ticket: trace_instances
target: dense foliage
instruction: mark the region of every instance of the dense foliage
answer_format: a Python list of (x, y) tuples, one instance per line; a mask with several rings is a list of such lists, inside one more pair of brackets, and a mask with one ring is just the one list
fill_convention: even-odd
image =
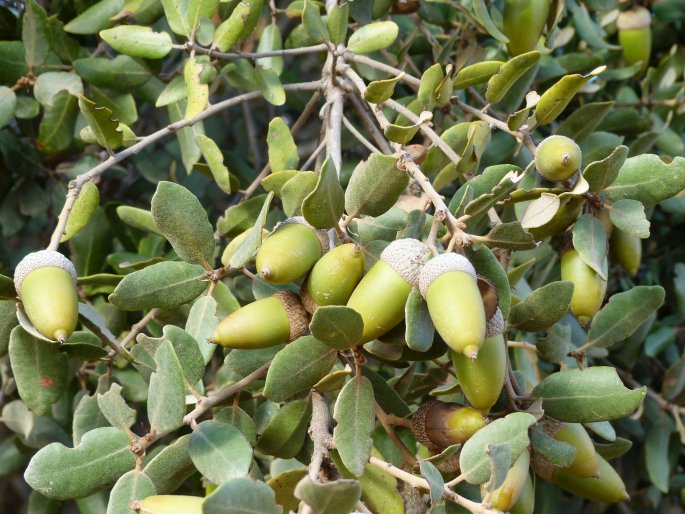
[(685, 362), (682, 333), (685, 316), (685, 54), (679, 42), (685, 19), (685, 1), (553, 0), (292, 0), (26, 0), (0, 4), (0, 268), (0, 511), (118, 513), (347, 513), (498, 512), (553, 514), (682, 512), (685, 499)]

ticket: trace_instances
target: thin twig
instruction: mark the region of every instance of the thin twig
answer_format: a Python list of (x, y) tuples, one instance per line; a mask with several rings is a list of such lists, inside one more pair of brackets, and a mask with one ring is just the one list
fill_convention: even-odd
[[(415, 488), (430, 491), (430, 484), (424, 478), (416, 476), (392, 465), (374, 456), (370, 456), (369, 463), (385, 471)], [(499, 514), (499, 511), (495, 511), (486, 507), (482, 504), (467, 499), (445, 487), (443, 490), (443, 496), (447, 499), (469, 510), (473, 514)]]
[(407, 447), (404, 443), (397, 435), (392, 425), (391, 425), (385, 412), (378, 403), (374, 400), (374, 408), (376, 416), (388, 435), (400, 452), (402, 454), (405, 464), (413, 466), (417, 462), (416, 458)]
[(145, 327), (150, 321), (154, 319), (159, 310), (158, 308), (153, 308), (139, 321), (132, 326), (128, 334), (122, 339), (121, 344), (123, 348), (127, 347)]
[(355, 95), (348, 95), (348, 98), (352, 104), (367, 132), (372, 136), (377, 146), (383, 151), (380, 153), (388, 154), (392, 154), (394, 150), (374, 121), (365, 104), (363, 104), (359, 97)]
[(519, 348), (528, 350), (537, 352), (537, 348), (535, 345), (525, 342), (517, 341), (513, 341), (509, 340), (511, 341), (507, 341), (507, 346), (510, 348)]
[(343, 116), (343, 123), (349, 132), (370, 151), (373, 153), (383, 153), (376, 147), (357, 130), (347, 117)]
[[(262, 92), (256, 91), (237, 96), (209, 106), (202, 112), (190, 119), (179, 120), (145, 137), (133, 145), (111, 156), (106, 160), (69, 182), (69, 191), (64, 205), (59, 215), (57, 225), (53, 231), (48, 249), (57, 250), (66, 226), (67, 219), (72, 209), (81, 188), (85, 183), (97, 177), (115, 165), (131, 156), (136, 155), (143, 149), (183, 128), (189, 127), (223, 110), (239, 104), (243, 102), (262, 97)], [(285, 91), (306, 91), (319, 90), (324, 85), (321, 80), (301, 83), (287, 84), (283, 86)]]
[(326, 141), (324, 138), (317, 147), (303, 164), (300, 168), (301, 172), (307, 170), (319, 155), (326, 147)]
[[(461, 157), (429, 126), (423, 122), (420, 126), (421, 132), (425, 134), (433, 144), (439, 148), (448, 158), (453, 164), (458, 165), (461, 160)], [(407, 118), (413, 123), (420, 123), (420, 118), (418, 116), (404, 106), (391, 99), (385, 102), (385, 104)]]
[(185, 424), (191, 425), (206, 412), (215, 406), (229, 398), (240, 391), (253, 382), (265, 375), (271, 363), (271, 360), (237, 382), (229, 386), (219, 390), (204, 398), (196, 404), (195, 408), (182, 419)]
[(324, 52), (328, 50), (327, 44), (321, 44), (296, 48), (275, 50), (260, 52), (222, 52), (196, 45), (191, 46), (187, 44), (181, 45), (172, 45), (172, 48), (188, 51), (195, 51), (196, 53), (208, 55), (212, 58), (221, 60), (228, 59), (239, 59), (243, 58), (250, 59), (256, 59), (272, 57), (282, 57)]
[(421, 83), (419, 79), (408, 74), (402, 70), (370, 58), (364, 55), (355, 54), (348, 51), (344, 54), (347, 61), (365, 65), (390, 74), (396, 76), (401, 76), (400, 80), (417, 91)]
[(527, 131), (521, 130), (511, 130), (507, 124), (507, 123), (487, 114), (481, 110), (475, 108), (463, 102), (456, 97), (452, 97), (451, 102), (464, 112), (484, 121), (489, 125), (513, 136), (521, 143), (522, 143), (535, 155), (537, 150), (536, 146), (531, 136)]

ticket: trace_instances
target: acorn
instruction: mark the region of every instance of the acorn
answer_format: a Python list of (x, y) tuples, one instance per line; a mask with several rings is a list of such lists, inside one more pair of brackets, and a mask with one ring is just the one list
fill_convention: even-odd
[(225, 347), (244, 349), (265, 348), (286, 342), (290, 342), (306, 334), (308, 330), (309, 319), (298, 295), (289, 291), (279, 291), (268, 297), (249, 304), (230, 314), (219, 323), (209, 341)]
[(462, 353), (452, 352), (452, 361), (459, 384), (466, 398), (473, 407), (483, 412), (487, 412), (497, 401), (503, 388), (506, 370), (506, 344), (501, 333), (485, 339), (476, 359), (471, 359)]
[(304, 305), (308, 312), (313, 313), (319, 306), (332, 305), (345, 305), (364, 274), (365, 258), (361, 247), (354, 243), (348, 243), (336, 247), (327, 253), (315, 264), (302, 288), (301, 294)]
[(530, 453), (528, 449), (525, 449), (516, 460), (513, 465), (509, 470), (504, 481), (501, 486), (490, 494), (489, 504), (492, 508), (507, 513), (519, 498), (523, 490), (527, 480), (530, 479), (529, 469), (530, 461)]
[(616, 228), (613, 232), (610, 241), (610, 249), (611, 255), (632, 277), (637, 274), (641, 261), (642, 250), (641, 239)]
[(503, 31), (509, 40), (507, 50), (512, 57), (529, 52), (535, 48), (546, 24), (550, 7), (550, 0), (505, 0), (503, 14)]
[(476, 359), (480, 348), (485, 340), (486, 330), (486, 318), (484, 304), (479, 290), (474, 268), (465, 256), (454, 253), (444, 253), (428, 261), (421, 271), (419, 282), (421, 293), (427, 303), (430, 316), (437, 331), (444, 341), (454, 352), (461, 353), (472, 359)]
[(578, 477), (566, 471), (559, 470), (555, 473), (554, 482), (564, 489), (575, 495), (595, 502), (604, 503), (615, 503), (628, 500), (629, 498), (624, 484), (621, 478), (613, 468), (602, 456), (597, 454), (596, 456), (598, 473), (597, 477), (584, 478)]
[(561, 471), (581, 478), (598, 477), (598, 467), (595, 449), (591, 439), (581, 424), (577, 423), (565, 423), (546, 417), (542, 424), (542, 430), (549, 436), (558, 441), (565, 442), (575, 447), (575, 456), (571, 465), (565, 468), (560, 468), (547, 461), (540, 453), (535, 453), (533, 461), (533, 468), (538, 475), (549, 481), (554, 481), (557, 473)]
[(329, 239), (326, 231), (315, 229), (305, 221), (303, 217), (291, 217), (279, 224), (270, 235), (266, 238), (257, 252), (256, 261), (257, 272), (262, 279), (271, 284), (283, 284), (292, 282), (306, 275), (323, 254), (329, 250)]
[[(570, 249), (561, 256), (561, 278), (565, 281), (570, 281), (574, 284), (574, 288), (570, 306), (572, 312), (583, 326), (587, 325), (601, 307), (608, 283), (594, 270), (586, 264), (575, 249)], [(604, 259), (604, 268), (608, 267)]]
[(551, 181), (565, 181), (572, 177), (580, 168), (582, 161), (582, 153), (579, 146), (571, 139), (565, 136), (558, 135), (554, 135), (546, 138), (538, 145), (535, 157), (535, 161), (536, 167), (542, 176)]
[(535, 488), (530, 474), (527, 474), (524, 484), (518, 499), (510, 509), (508, 514), (534, 514), (535, 500)]
[(43, 250), (26, 255), (16, 268), (14, 278), (16, 291), (23, 305), (24, 311), (34, 327), (42, 334), (49, 339), (63, 342), (73, 333), (78, 321), (78, 297), (76, 288), (77, 274), (73, 263), (61, 253), (51, 250)]
[(412, 430), (417, 440), (432, 451), (439, 452), (451, 445), (463, 443), (471, 437), (486, 424), (486, 418), (476, 409), (456, 403), (450, 403), (437, 400), (432, 400), (422, 404), (412, 417)]
[(630, 66), (638, 62), (642, 63), (640, 71), (644, 72), (648, 66), (651, 53), (652, 41), (651, 28), (651, 15), (648, 9), (635, 5), (631, 9), (621, 12), (617, 20), (618, 38), (619, 43), (623, 50), (623, 54), (626, 65)]
[(386, 333), (404, 319), (406, 302), (413, 287), (417, 285), (420, 271), (424, 263), (427, 249), (423, 243), (415, 239), (407, 238), (391, 242), (382, 252), (379, 259), (357, 285), (346, 305), (358, 312), (362, 317), (364, 328), (360, 344), (371, 341)]

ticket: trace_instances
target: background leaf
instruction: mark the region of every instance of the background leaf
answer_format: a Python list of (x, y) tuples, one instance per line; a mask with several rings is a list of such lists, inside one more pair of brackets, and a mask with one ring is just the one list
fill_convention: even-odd
[(247, 475), (252, 461), (252, 449), (238, 429), (230, 425), (208, 421), (204, 421), (198, 425), (190, 437), (189, 448), (190, 458), (201, 473), (215, 484), (220, 485), (232, 479)]

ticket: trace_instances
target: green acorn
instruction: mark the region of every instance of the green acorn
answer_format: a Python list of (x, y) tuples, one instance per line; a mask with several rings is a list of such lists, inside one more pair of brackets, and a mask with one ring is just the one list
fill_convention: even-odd
[[(590, 321), (599, 310), (602, 304), (608, 283), (594, 270), (586, 264), (574, 248), (565, 252), (561, 258), (561, 276), (562, 280), (573, 282), (574, 288), (570, 308), (583, 327)], [(603, 264), (606, 269), (606, 257)]]
[(504, 384), (506, 369), (506, 344), (501, 333), (485, 339), (476, 359), (471, 359), (462, 353), (452, 352), (452, 361), (457, 378), (462, 391), (471, 405), (478, 410), (486, 412), (497, 402)]
[(562, 423), (549, 419), (545, 420), (543, 427), (546, 433), (558, 441), (562, 441), (571, 444), (576, 450), (575, 459), (569, 467), (564, 469), (564, 471), (576, 476), (583, 478), (588, 477), (596, 477), (598, 472), (596, 453), (591, 439), (584, 428), (581, 423)]
[(651, 53), (652, 41), (651, 28), (651, 13), (645, 8), (637, 5), (628, 10), (621, 12), (617, 20), (618, 36), (619, 43), (623, 50), (623, 55), (627, 65), (630, 66), (638, 62), (642, 63), (641, 68), (641, 72), (645, 71), (649, 63)]
[(641, 239), (616, 228), (613, 232), (610, 241), (610, 251), (613, 258), (633, 277), (637, 274), (641, 262), (642, 248)]
[(76, 289), (77, 276), (75, 268), (71, 261), (60, 253), (52, 250), (44, 250), (31, 253), (24, 257), (15, 270), (14, 281), (16, 291), (23, 305), (24, 311), (35, 328), (47, 338), (63, 342), (73, 333), (78, 321), (78, 297)]
[(423, 243), (415, 239), (407, 238), (391, 242), (382, 252), (379, 259), (357, 285), (347, 303), (347, 307), (354, 309), (361, 315), (364, 325), (363, 335), (360, 344), (371, 341), (386, 333), (404, 319), (406, 302), (413, 287), (417, 285), (420, 271), (424, 263), (427, 249)]
[(485, 311), (474, 268), (466, 257), (453, 253), (444, 253), (428, 261), (421, 271), (419, 285), (422, 295), (427, 303), (430, 316), (437, 331), (448, 346), (456, 353), (462, 353), (472, 359), (476, 359), (480, 348), (485, 340), (486, 330), (486, 322)]
[(298, 295), (289, 291), (280, 291), (267, 298), (261, 299), (247, 305), (232, 313), (221, 321), (210, 338), (210, 342), (226, 347), (243, 349), (264, 348), (292, 341), (307, 333), (309, 321), (307, 314)]
[(256, 258), (256, 266), (259, 276), (265, 281), (272, 284), (283, 284), (292, 282), (306, 275), (323, 254), (329, 250), (329, 239), (326, 230), (317, 230), (307, 223), (303, 217), (291, 217), (279, 224), (271, 235), (266, 238), (259, 249)]
[(535, 500), (535, 488), (530, 474), (528, 474), (518, 499), (514, 504), (509, 511), (509, 514), (534, 514)]
[(365, 258), (361, 247), (353, 243), (348, 243), (336, 247), (327, 253), (315, 264), (302, 288), (301, 294), (303, 303), (308, 312), (313, 313), (319, 306), (332, 305), (342, 305), (346, 304), (364, 273)]
[(527, 482), (530, 478), (529, 470), (530, 458), (530, 453), (528, 449), (525, 449), (516, 460), (513, 465), (509, 470), (503, 483), (499, 488), (492, 492), (489, 502), (491, 507), (502, 512), (508, 512), (511, 508), (518, 500)]
[(555, 474), (554, 482), (564, 489), (580, 497), (599, 503), (615, 503), (627, 500), (629, 499), (625, 486), (621, 478), (609, 463), (600, 455), (596, 455), (598, 473), (597, 477), (583, 478), (578, 477), (568, 472), (559, 470)]
[(554, 135), (546, 138), (538, 145), (535, 160), (536, 167), (542, 176), (551, 181), (565, 181), (572, 177), (580, 168), (582, 161), (582, 153), (578, 145), (571, 139), (565, 136), (558, 135)]
[(528, 52), (534, 49), (541, 35), (546, 24), (550, 7), (550, 0), (505, 0), (503, 15), (503, 31), (509, 40), (507, 50), (512, 57)]
[(417, 440), (422, 444), (433, 451), (438, 452), (454, 444), (463, 443), (471, 437), (486, 424), (486, 418), (476, 409), (456, 403), (450, 403), (437, 400), (432, 400), (422, 404), (412, 417), (412, 430)]
[(575, 456), (571, 465), (565, 468), (559, 468), (548, 461), (540, 453), (535, 453), (533, 461), (533, 467), (536, 473), (546, 480), (553, 482), (558, 472), (563, 472), (581, 478), (598, 477), (597, 455), (590, 437), (580, 423), (565, 423), (546, 417), (542, 424), (542, 429), (547, 435), (558, 441), (567, 443), (575, 448)]

